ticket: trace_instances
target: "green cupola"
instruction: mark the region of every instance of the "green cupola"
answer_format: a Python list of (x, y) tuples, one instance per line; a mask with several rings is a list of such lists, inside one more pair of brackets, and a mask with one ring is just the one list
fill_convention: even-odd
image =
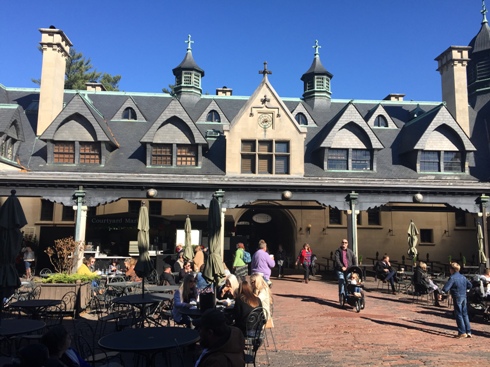
[(325, 69), (321, 62), (319, 54), (319, 49), (320, 47), (317, 39), (314, 46), (312, 46), (315, 50), (313, 62), (308, 70), (302, 75), (301, 79), (304, 84), (304, 90), (303, 97), (305, 101), (313, 106), (320, 102), (330, 102), (331, 96), (331, 79), (334, 76)]

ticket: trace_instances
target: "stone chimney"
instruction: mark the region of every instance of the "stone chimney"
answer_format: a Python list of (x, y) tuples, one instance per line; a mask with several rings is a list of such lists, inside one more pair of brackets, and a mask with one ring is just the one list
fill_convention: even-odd
[(217, 88), (216, 91), (216, 95), (219, 96), (232, 96), (232, 89), (225, 86), (221, 87), (223, 88)]
[(394, 93), (390, 93), (389, 95), (384, 98), (384, 100), (389, 101), (403, 101), (404, 99), (405, 94)]
[(63, 107), (64, 87), (65, 78), (66, 62), (69, 56), (69, 51), (72, 44), (63, 31), (52, 26), (49, 28), (43, 28), (39, 29), (42, 36), (40, 44), (42, 48), (43, 57), (42, 58), (42, 66), (37, 129), (36, 133), (39, 137), (46, 129), (61, 111)]
[(96, 91), (94, 92), (102, 91), (106, 91), (106, 89), (102, 83), (98, 82), (87, 82), (85, 83), (86, 87), (86, 90), (89, 91)]
[(435, 59), (438, 63), (438, 70), (441, 74), (442, 86), (442, 98), (446, 103), (447, 108), (468, 136), (470, 135), (467, 82), (467, 72), (466, 70), (469, 59), (468, 53), (471, 47), (465, 46), (451, 46)]

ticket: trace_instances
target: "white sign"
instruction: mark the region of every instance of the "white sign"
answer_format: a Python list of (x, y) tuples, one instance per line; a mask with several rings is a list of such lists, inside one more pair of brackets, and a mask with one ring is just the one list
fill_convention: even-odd
[(270, 222), (272, 218), (271, 217), (271, 216), (265, 213), (258, 213), (260, 214), (256, 214), (251, 218), (255, 221), (254, 222), (262, 224)]
[[(194, 245), (201, 245), (201, 230), (193, 230), (195, 229), (191, 230), (191, 244)], [(181, 229), (178, 229), (176, 233), (176, 245), (179, 244), (185, 245), (185, 230)]]

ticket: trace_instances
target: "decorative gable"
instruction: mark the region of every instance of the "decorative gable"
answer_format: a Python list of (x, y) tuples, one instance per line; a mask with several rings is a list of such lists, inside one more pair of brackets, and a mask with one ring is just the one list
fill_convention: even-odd
[[(127, 121), (129, 120), (134, 121), (148, 121), (144, 115), (137, 105), (133, 98), (130, 95), (125, 102), (124, 102), (111, 119), (111, 121), (122, 121), (120, 120)], [(131, 111), (135, 114), (134, 118), (130, 113), (127, 113)]]
[(367, 124), (372, 128), (397, 128), (397, 126), (381, 104), (379, 104), (374, 108), (372, 109), (368, 115)]
[(221, 124), (228, 124), (230, 123), (228, 119), (215, 100), (212, 100), (197, 120), (198, 123), (214, 123), (212, 122), (208, 122), (207, 118), (209, 113), (213, 111), (216, 111), (219, 115)]
[(302, 103), (298, 103), (297, 105), (291, 113), (295, 118), (295, 119), (298, 124), (302, 124), (298, 121), (297, 115), (298, 117), (298, 114), (302, 114), (305, 117), (306, 121), (306, 125), (304, 126), (317, 126), (317, 125), (312, 117)]

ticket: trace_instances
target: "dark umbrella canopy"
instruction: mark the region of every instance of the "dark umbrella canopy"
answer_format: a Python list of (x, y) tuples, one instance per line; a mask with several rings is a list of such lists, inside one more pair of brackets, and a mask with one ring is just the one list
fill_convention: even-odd
[(135, 271), (138, 276), (143, 279), (143, 294), (144, 292), (144, 278), (149, 276), (153, 270), (153, 266), (150, 259), (149, 252), (149, 219), (148, 210), (146, 206), (142, 205), (140, 209), (138, 223), (138, 243), (139, 257), (135, 267)]
[(221, 211), (219, 203), (217, 199), (213, 197), (210, 204), (208, 215), (209, 250), (209, 255), (206, 261), (203, 276), (207, 281), (217, 283), (219, 279), (224, 276), (224, 272), (223, 261), (221, 255), (220, 241), (221, 225)]
[(184, 259), (187, 260), (192, 260), (194, 255), (194, 253), (192, 245), (192, 232), (191, 221), (188, 215), (185, 222), (184, 232), (185, 230), (185, 238)]
[(3, 303), (2, 299), (9, 296), (14, 293), (15, 289), (19, 288), (21, 284), (15, 265), (15, 260), (21, 249), (23, 235), (20, 229), (27, 224), (23, 209), (18, 199), (15, 195), (15, 190), (11, 190), (11, 195), (0, 208), (0, 297), (0, 308)]

